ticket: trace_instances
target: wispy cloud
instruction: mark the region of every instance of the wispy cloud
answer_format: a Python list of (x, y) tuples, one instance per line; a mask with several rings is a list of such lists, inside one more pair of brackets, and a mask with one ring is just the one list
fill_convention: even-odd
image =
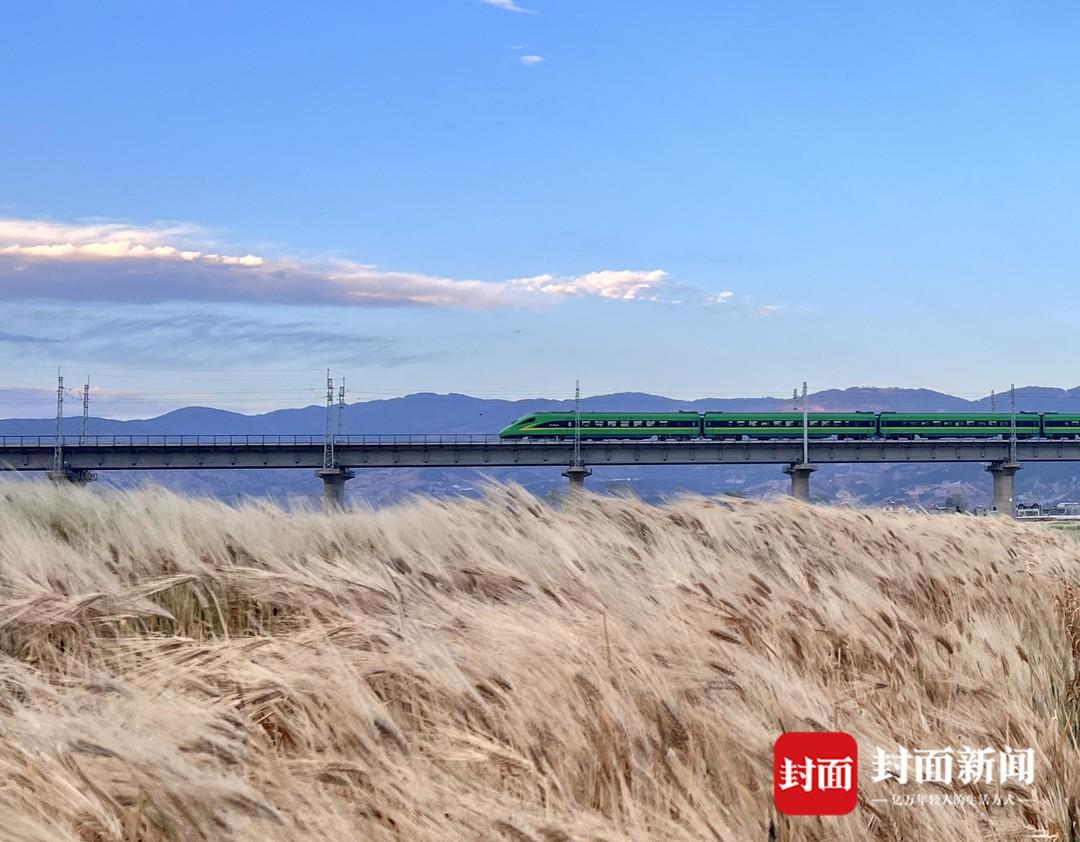
[(192, 225), (135, 226), (106, 223), (72, 225), (34, 220), (0, 219), (0, 299), (16, 300), (115, 301), (131, 303), (174, 301), (227, 301), (358, 306), (411, 306), (469, 309), (497, 309), (543, 306), (559, 300), (591, 298), (711, 305), (724, 303), (732, 292), (709, 293), (672, 282), (665, 270), (602, 270), (567, 276), (545, 274), (501, 281), (462, 279), (387, 269), (350, 260), (311, 260), (264, 256), (223, 248), (210, 248), (200, 243), (200, 237), (209, 237)]
[[(47, 418), (55, 411), (56, 388), (39, 388), (0, 384), (0, 428), (4, 428), (7, 420), (5, 434), (17, 435), (26, 434), (26, 429), (10, 419)], [(135, 390), (122, 390), (93, 387), (91, 391), (93, 415), (113, 417), (152, 416), (177, 408), (177, 403), (141, 393)], [(77, 419), (70, 424), (78, 424)]]
[(522, 64), (526, 66), (533, 66), (543, 62), (543, 57), (538, 55), (524, 55), (519, 59)]
[(142, 366), (169, 366), (180, 364), (186, 367), (212, 366), (227, 358), (231, 365), (258, 365), (285, 347), (294, 358), (319, 360), (334, 364), (353, 362), (389, 368), (430, 359), (430, 353), (410, 350), (396, 339), (376, 334), (364, 334), (350, 329), (347, 341), (343, 342), (340, 326), (309, 320), (282, 320), (278, 318), (253, 318), (208, 310), (204, 307), (155, 308), (151, 314), (126, 313), (113, 316), (99, 316), (89, 328), (70, 336), (69, 344), (86, 357), (108, 363), (117, 363), (137, 359)]
[(57, 343), (59, 340), (51, 338), (20, 334), (12, 333), (4, 331), (0, 331), (0, 343), (11, 344), (48, 344)]
[(500, 9), (511, 12), (528, 14), (535, 13), (533, 10), (527, 9), (520, 6), (513, 0), (481, 0), (482, 3)]

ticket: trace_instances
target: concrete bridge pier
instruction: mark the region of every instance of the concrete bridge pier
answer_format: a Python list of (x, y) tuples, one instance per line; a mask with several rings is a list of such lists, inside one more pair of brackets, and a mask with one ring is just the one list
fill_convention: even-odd
[(343, 467), (319, 468), (315, 472), (324, 482), (324, 505), (327, 512), (343, 510), (345, 501), (345, 483), (356, 476), (351, 469)]
[(808, 503), (810, 502), (810, 476), (817, 468), (807, 463), (793, 463), (783, 470), (791, 479), (791, 496), (798, 500)]
[(993, 509), (995, 513), (1015, 518), (1016, 514), (1015, 485), (1015, 473), (1022, 468), (1020, 462), (992, 462), (986, 469), (993, 476)]
[(592, 471), (583, 465), (574, 465), (572, 464), (561, 474), (568, 479), (570, 483), (571, 490), (583, 490), (585, 478), (591, 475)]
[(83, 486), (96, 479), (96, 475), (88, 469), (82, 468), (75, 468), (65, 465), (62, 470), (50, 470), (47, 475), (50, 481), (59, 483), (62, 482)]

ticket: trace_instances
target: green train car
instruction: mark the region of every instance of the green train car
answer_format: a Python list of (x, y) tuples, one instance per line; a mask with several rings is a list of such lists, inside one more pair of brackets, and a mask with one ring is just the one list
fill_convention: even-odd
[[(952, 413), (909, 413), (883, 412), (879, 415), (879, 437), (893, 439), (938, 438), (982, 438), (1011, 437), (1012, 421), (1009, 413), (956, 414)], [(1016, 415), (1016, 438), (1033, 438), (1042, 436), (1040, 413), (1022, 412)]]
[[(581, 437), (588, 439), (675, 439), (706, 438), (734, 440), (797, 439), (803, 437), (803, 414), (798, 412), (748, 413), (727, 412), (623, 413), (586, 412), (580, 415)], [(986, 413), (810, 412), (807, 419), (807, 434), (809, 438), (862, 439), (1006, 439), (1011, 437), (1013, 420), (1009, 413)], [(509, 439), (537, 438), (552, 439), (572, 438), (575, 434), (574, 412), (541, 412), (522, 417), (501, 431), (499, 436)], [(1015, 418), (1017, 439), (1045, 438), (1050, 439), (1080, 438), (1080, 414), (1021, 412)]]
[[(802, 412), (751, 413), (706, 412), (703, 416), (703, 434), (707, 437), (727, 439), (790, 438), (802, 438), (804, 421)], [(877, 419), (875, 414), (870, 412), (839, 413), (810, 412), (807, 419), (807, 434), (809, 438), (867, 439), (877, 436)]]
[(1073, 438), (1080, 436), (1080, 414), (1048, 413), (1042, 413), (1042, 433), (1043, 437), (1052, 439)]
[[(583, 412), (580, 416), (580, 434), (583, 439), (600, 438), (642, 439), (647, 438), (696, 438), (701, 436), (701, 416), (695, 412), (655, 413), (617, 413)], [(575, 435), (574, 424), (574, 412), (542, 412), (524, 416), (503, 429), (499, 435), (503, 438), (571, 438)]]

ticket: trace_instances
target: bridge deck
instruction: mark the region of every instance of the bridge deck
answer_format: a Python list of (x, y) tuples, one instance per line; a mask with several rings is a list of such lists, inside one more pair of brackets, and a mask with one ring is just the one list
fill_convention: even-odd
[[(322, 468), (324, 444), (320, 436), (92, 436), (84, 439), (64, 437), (64, 463), (71, 469), (112, 470)], [(336, 464), (353, 468), (484, 467), (522, 467), (567, 466), (573, 458), (572, 442), (523, 442), (482, 435), (396, 436), (340, 436), (335, 443)], [(802, 461), (801, 441), (690, 441), (581, 441), (582, 460), (588, 465), (683, 465), (790, 464)], [(865, 440), (857, 441), (810, 441), (810, 463), (1003, 462), (1010, 459), (1009, 441), (961, 440), (899, 441)], [(0, 437), (0, 469), (23, 471), (50, 470), (53, 466), (55, 440), (51, 437), (7, 437)], [(1016, 443), (1016, 457), (1020, 462), (1080, 461), (1080, 440), (1026, 440)]]

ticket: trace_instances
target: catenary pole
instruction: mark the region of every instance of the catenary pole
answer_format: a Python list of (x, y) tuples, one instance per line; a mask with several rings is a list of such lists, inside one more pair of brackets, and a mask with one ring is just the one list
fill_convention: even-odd
[(330, 376), (330, 370), (327, 368), (326, 387), (326, 410), (323, 463), (324, 469), (333, 468), (335, 463), (333, 437), (332, 416), (334, 401), (334, 388), (333, 381)]
[(808, 405), (807, 382), (803, 380), (802, 388), (803, 410), (803, 465), (809, 464), (808, 453)]
[(56, 438), (54, 448), (53, 470), (58, 473), (62, 471), (64, 462), (63, 453), (63, 439), (62, 430), (64, 386), (61, 370), (58, 366), (56, 425)]
[(90, 377), (88, 374), (86, 383), (84, 384), (82, 398), (82, 421), (80, 439), (80, 444), (85, 444), (87, 436), (88, 430), (89, 398), (90, 392)]
[(1017, 458), (1017, 439), (1016, 416), (1015, 384), (1011, 384), (1010, 389), (1011, 434), (1010, 439), (1010, 462), (1016, 462)]
[(575, 385), (574, 438), (573, 467), (577, 468), (581, 467), (581, 430), (580, 407), (580, 380), (576, 380)]

